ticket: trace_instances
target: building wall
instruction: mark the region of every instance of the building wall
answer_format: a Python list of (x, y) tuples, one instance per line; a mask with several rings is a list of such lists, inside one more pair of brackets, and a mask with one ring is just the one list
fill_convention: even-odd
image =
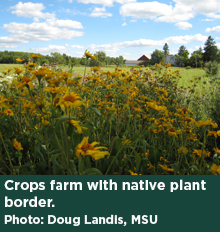
[(170, 63), (172, 65), (176, 66), (176, 56), (172, 55), (167, 55), (165, 61), (165, 63)]

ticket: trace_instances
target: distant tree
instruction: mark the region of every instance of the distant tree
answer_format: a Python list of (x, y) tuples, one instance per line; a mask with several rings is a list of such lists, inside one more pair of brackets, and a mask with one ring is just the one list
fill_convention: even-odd
[(176, 65), (179, 67), (184, 67), (185, 65), (185, 60), (183, 56), (176, 55)]
[(120, 63), (121, 65), (125, 64), (125, 61), (123, 56), (121, 55), (120, 54), (119, 58), (121, 62)]
[(185, 46), (183, 45), (181, 46), (180, 47), (178, 53), (178, 55), (176, 55), (177, 59), (177, 66), (182, 67), (189, 65), (189, 53)]
[(53, 62), (57, 62), (59, 64), (65, 64), (66, 62), (65, 58), (59, 53), (57, 52), (53, 52), (55, 53), (51, 53), (51, 55), (53, 58)]
[(179, 57), (180, 55), (181, 57), (184, 52), (185, 50), (186, 52), (186, 48), (183, 44), (182, 46), (180, 46), (178, 53)]
[(150, 62), (153, 66), (155, 63), (165, 62), (165, 56), (164, 52), (156, 49), (151, 55), (151, 58)]
[(203, 58), (203, 61), (206, 62), (213, 61), (217, 60), (218, 49), (216, 45), (215, 47), (215, 42), (213, 38), (210, 35), (205, 43)]
[(67, 55), (64, 53), (62, 54), (64, 55), (62, 55), (65, 61), (65, 64), (68, 65), (69, 63), (69, 61), (71, 57)]
[(201, 47), (200, 46), (199, 50), (194, 51), (191, 55), (190, 59), (189, 60), (190, 66), (193, 67), (199, 68), (204, 66), (203, 57), (203, 52)]
[(165, 43), (165, 45), (163, 47), (164, 52), (165, 56), (166, 57), (169, 53), (169, 47), (167, 43)]
[(105, 52), (101, 51), (97, 51), (99, 52), (96, 52), (97, 58), (98, 61), (102, 62), (102, 63), (106, 61), (106, 56)]

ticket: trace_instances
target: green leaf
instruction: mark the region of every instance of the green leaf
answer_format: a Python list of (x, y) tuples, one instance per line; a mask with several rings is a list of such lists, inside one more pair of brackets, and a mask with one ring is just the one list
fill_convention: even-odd
[(63, 116), (59, 118), (56, 123), (57, 125), (65, 121), (73, 119), (77, 119), (75, 117), (71, 116)]
[(36, 129), (36, 130), (32, 132), (30, 136), (32, 137), (35, 133), (41, 133), (43, 130), (43, 128), (40, 128)]
[(86, 156), (85, 158), (86, 164), (86, 168), (88, 169), (92, 167), (91, 165), (90, 156)]
[(77, 175), (78, 174), (75, 164), (74, 160), (70, 160), (70, 164), (68, 165), (70, 165), (70, 169), (71, 169), (73, 175)]
[(170, 165), (174, 170), (175, 175), (179, 169), (179, 163), (175, 163)]
[(193, 169), (192, 168), (196, 170), (198, 173), (199, 171), (199, 170), (197, 166), (193, 165), (189, 167), (189, 169)]
[(62, 112), (58, 111), (57, 113), (56, 111), (53, 107), (52, 110), (52, 116), (50, 117), (55, 118), (59, 118), (62, 114)]
[(136, 165), (136, 172), (137, 172), (140, 166), (141, 160), (141, 156), (137, 153), (135, 153)]
[(83, 174), (86, 175), (103, 175), (101, 171), (95, 168), (88, 168), (90, 169), (86, 169)]
[(95, 107), (94, 106), (91, 106), (87, 108), (90, 109), (99, 116), (102, 116), (101, 112)]

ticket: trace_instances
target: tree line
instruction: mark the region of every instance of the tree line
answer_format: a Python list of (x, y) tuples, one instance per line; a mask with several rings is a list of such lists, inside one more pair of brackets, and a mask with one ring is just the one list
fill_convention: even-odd
[[(213, 38), (210, 35), (204, 45), (204, 49), (201, 48), (201, 47), (197, 50), (193, 51), (193, 52), (189, 58), (189, 52), (184, 45), (180, 46), (178, 53), (174, 56), (176, 56), (176, 65), (179, 67), (185, 67), (189, 66), (197, 68), (204, 67), (206, 62), (215, 62), (220, 63), (220, 51), (216, 45), (216, 43)], [(157, 49), (151, 54), (151, 58), (149, 62), (150, 63), (142, 62), (146, 65), (149, 64), (153, 64), (163, 62), (165, 62), (166, 59), (165, 59), (168, 54), (169, 56), (169, 47), (167, 43), (165, 43), (165, 44), (162, 51)]]
[[(86, 60), (87, 59), (83, 57), (81, 58), (68, 56), (65, 53), (61, 54), (58, 52), (53, 52), (49, 55), (43, 55), (39, 54), (42, 56), (38, 59), (38, 63), (41, 65), (45, 63), (55, 63), (64, 65), (68, 65), (71, 62), (75, 64), (76, 66), (85, 65)], [(99, 51), (94, 54), (98, 57), (97, 58), (96, 60), (89, 60), (87, 61), (87, 65), (92, 66), (96, 66), (115, 65), (122, 65), (125, 63), (125, 59), (121, 56), (117, 57), (112, 57), (106, 56), (105, 52), (101, 51)], [(0, 63), (5, 64), (17, 64), (21, 62), (16, 61), (17, 58), (24, 59), (26, 59), (21, 63), (25, 63), (29, 61), (32, 54), (32, 53), (27, 52), (7, 51), (0, 51)]]
[[(205, 43), (204, 49), (200, 48), (192, 53), (189, 58), (189, 52), (184, 45), (180, 46), (178, 53), (174, 56), (176, 56), (176, 65), (179, 67), (184, 67), (189, 66), (197, 68), (204, 67), (206, 63), (210, 61), (212, 62), (216, 61), (216, 62), (220, 63), (220, 51), (216, 45), (216, 43), (210, 35)], [(72, 57), (65, 54), (65, 53), (61, 54), (58, 52), (53, 52), (49, 55), (42, 55), (38, 60), (39, 64), (41, 65), (45, 63), (55, 63), (60, 64), (67, 65), (71, 62), (78, 66), (85, 65), (87, 61), (87, 66), (95, 66), (118, 65), (124, 65), (126, 60), (122, 56), (116, 57), (112, 57), (106, 56), (106, 53), (102, 51), (99, 51), (95, 53), (97, 60), (90, 59), (86, 61), (85, 57), (80, 58), (78, 57)], [(22, 62), (25, 63), (30, 60), (32, 53), (27, 52), (7, 51), (0, 51), (0, 63), (9, 64), (18, 64), (17, 58), (26, 59)], [(144, 66), (150, 65), (154, 65), (155, 63), (166, 62), (166, 56), (169, 55), (169, 47), (166, 42), (162, 51), (157, 49), (152, 53), (150, 61), (146, 61), (139, 63), (146, 65)]]

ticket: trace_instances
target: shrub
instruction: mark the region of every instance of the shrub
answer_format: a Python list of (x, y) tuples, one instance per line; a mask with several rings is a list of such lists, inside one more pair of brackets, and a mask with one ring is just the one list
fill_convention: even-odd
[(146, 67), (150, 66), (150, 62), (148, 61), (143, 61), (139, 63), (139, 66), (144, 65)]
[(206, 63), (205, 64), (205, 70), (208, 75), (216, 75), (217, 74), (219, 70), (219, 66), (217, 62), (214, 62), (210, 61)]
[(186, 69), (191, 69), (191, 66), (187, 66)]

